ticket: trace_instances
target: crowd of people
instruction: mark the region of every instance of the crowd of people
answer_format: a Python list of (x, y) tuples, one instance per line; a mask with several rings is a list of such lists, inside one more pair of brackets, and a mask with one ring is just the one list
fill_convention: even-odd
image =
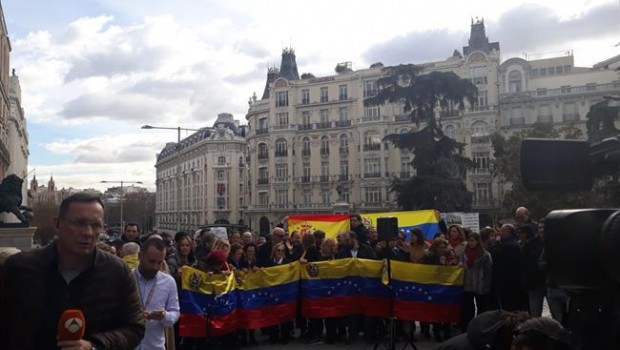
[[(459, 225), (451, 225), (428, 241), (418, 228), (409, 233), (399, 232), (395, 240), (380, 241), (376, 227), (365, 227), (359, 215), (351, 215), (351, 230), (342, 232), (335, 238), (326, 238), (322, 230), (302, 235), (294, 230), (289, 236), (284, 227), (275, 227), (265, 238), (250, 232), (229, 232), (227, 241), (206, 228), (195, 233), (157, 234), (141, 234), (139, 225), (127, 224), (122, 235), (116, 239), (97, 243), (96, 238), (103, 227), (103, 203), (97, 198), (82, 194), (67, 198), (61, 207), (57, 222), (57, 240), (46, 248), (8, 258), (5, 271), (7, 290), (1, 294), (3, 311), (14, 316), (24, 307), (42, 314), (38, 319), (42, 324), (54, 324), (53, 328), (22, 325), (31, 331), (18, 330), (17, 334), (42, 335), (29, 340), (32, 346), (24, 346), (18, 342), (10, 343), (9, 349), (51, 348), (56, 317), (66, 308), (82, 308), (87, 319), (94, 320), (81, 349), (137, 348), (142, 349), (201, 349), (207, 340), (178, 337), (180, 279), (183, 269), (190, 266), (212, 274), (228, 274), (235, 270), (250, 272), (295, 261), (302, 263), (354, 257), (368, 259), (391, 259), (422, 264), (462, 266), (465, 274), (461, 321), (457, 324), (420, 324), (420, 336), (437, 340), (440, 349), (461, 349), (459, 342), (472, 341), (481, 330), (488, 331), (488, 324), (512, 325), (511, 337), (520, 349), (565, 349), (566, 337), (545, 343), (554, 347), (531, 347), (541, 337), (548, 340), (561, 329), (566, 307), (566, 295), (549, 283), (538, 261), (543, 249), (544, 224), (531, 221), (526, 207), (517, 209), (515, 217), (517, 225), (505, 224), (495, 229), (486, 226), (480, 233), (471, 232)], [(264, 335), (271, 344), (287, 343), (297, 336), (309, 344), (342, 342), (350, 345), (362, 335), (365, 342), (373, 343), (384, 337), (386, 326), (382, 319), (360, 315), (340, 318), (308, 319), (299, 314), (294, 321), (255, 331), (238, 331), (218, 339), (226, 348), (258, 344), (259, 334)], [(28, 305), (19, 292), (28, 282), (50, 294), (46, 300), (60, 300), (56, 303)], [(398, 322), (398, 336), (413, 341), (416, 335), (416, 322)], [(541, 318), (543, 300), (546, 296), (553, 319)], [(54, 277), (32, 282), (30, 278), (50, 271), (50, 261)], [(103, 283), (113, 277), (117, 291), (107, 293)], [(8, 337), (16, 328), (8, 324), (1, 324), (2, 335)], [(100, 275), (102, 266), (115, 272), (116, 276), (105, 278)], [(99, 307), (94, 307), (92, 299), (104, 294)], [(118, 321), (123, 317), (123, 323), (110, 330), (110, 324)], [(95, 278), (99, 291), (88, 286)], [(146, 320), (146, 331), (138, 329)], [(463, 335), (453, 338), (454, 329)], [(98, 314), (106, 306), (105, 317)], [(493, 327), (501, 335), (501, 326)], [(57, 344), (61, 348), (71, 348), (65, 344)], [(85, 298), (87, 291), (94, 294)], [(511, 347), (490, 347), (500, 349)]]

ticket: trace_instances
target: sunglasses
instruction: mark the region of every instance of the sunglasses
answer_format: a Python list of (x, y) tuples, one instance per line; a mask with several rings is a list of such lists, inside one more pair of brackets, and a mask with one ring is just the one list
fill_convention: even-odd
[(276, 252), (284, 252), (284, 249), (277, 249)]

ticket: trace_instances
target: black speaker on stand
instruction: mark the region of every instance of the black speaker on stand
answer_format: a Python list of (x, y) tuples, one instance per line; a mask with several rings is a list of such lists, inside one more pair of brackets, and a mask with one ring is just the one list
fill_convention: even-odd
[[(398, 219), (394, 217), (382, 217), (377, 219), (378, 240), (384, 243), (384, 256), (386, 257), (388, 282), (388, 288), (392, 289), (391, 276), (391, 266), (392, 252), (390, 248), (389, 242), (398, 239)], [(386, 336), (375, 344), (373, 350), (377, 350), (380, 344), (383, 344), (386, 350), (395, 350), (396, 346), (396, 319), (393, 315), (392, 308), (393, 310), (392, 301), (394, 296), (390, 296), (390, 304), (389, 315), (387, 321), (387, 332)], [(408, 339), (404, 345), (403, 350), (409, 346), (414, 350), (418, 350), (412, 339)]]

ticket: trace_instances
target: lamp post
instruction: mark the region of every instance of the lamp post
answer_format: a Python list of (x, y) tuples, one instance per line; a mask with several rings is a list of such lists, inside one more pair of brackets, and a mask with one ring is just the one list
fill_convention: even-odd
[(160, 127), (148, 125), (144, 125), (140, 128), (149, 130), (153, 129), (168, 130), (177, 130), (177, 174), (178, 180), (177, 193), (177, 232), (181, 230), (181, 187), (180, 183), (181, 179), (180, 166), (180, 153), (181, 131), (200, 131), (197, 129), (183, 128), (179, 126), (175, 127)]
[[(120, 183), (120, 222), (121, 230), (125, 229), (124, 228), (123, 223), (124, 218), (123, 217), (123, 195), (124, 189), (123, 185), (126, 183), (137, 184), (142, 184), (142, 182), (138, 181), (110, 181), (102, 180), (104, 181), (100, 181), (100, 183)], [(122, 230), (121, 233), (122, 235)]]

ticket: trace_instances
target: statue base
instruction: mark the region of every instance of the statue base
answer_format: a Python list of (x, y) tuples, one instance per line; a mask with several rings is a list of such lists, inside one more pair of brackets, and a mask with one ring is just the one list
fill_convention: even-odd
[(0, 227), (0, 247), (11, 247), (16, 248), (22, 251), (27, 251), (33, 248), (33, 238), (36, 227), (5, 227)]
[(334, 214), (349, 214), (350, 206), (350, 204), (346, 202), (337, 202), (333, 204)]

